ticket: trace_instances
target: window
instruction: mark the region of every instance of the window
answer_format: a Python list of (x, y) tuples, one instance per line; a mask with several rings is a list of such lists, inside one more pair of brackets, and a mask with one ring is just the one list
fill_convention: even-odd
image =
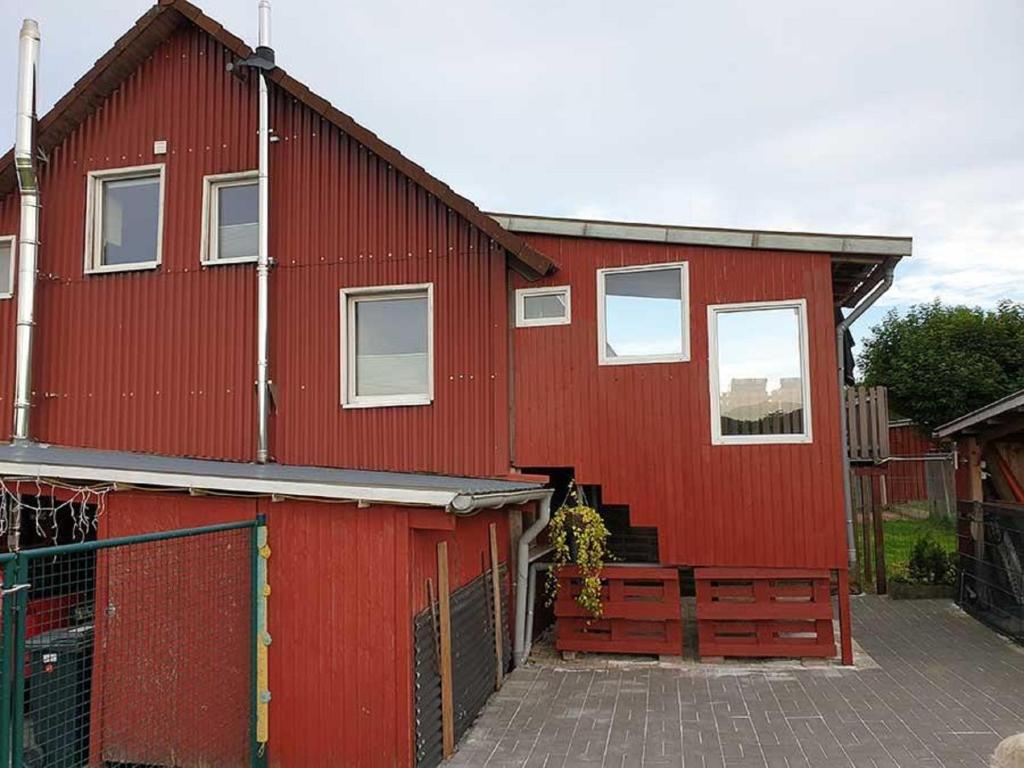
[(806, 303), (802, 300), (709, 306), (709, 341), (713, 443), (805, 443), (811, 441), (811, 418), (807, 342)]
[(258, 189), (257, 172), (245, 172), (204, 177), (203, 232), (201, 254), (201, 262), (205, 264), (216, 264), (250, 262), (257, 260), (259, 231)]
[(15, 238), (11, 236), (0, 237), (0, 299), (8, 299), (13, 296), (14, 288), (15, 246)]
[(686, 262), (597, 270), (599, 364), (604, 365), (676, 362), (689, 360), (688, 288)]
[(546, 326), (568, 324), (571, 320), (571, 294), (569, 285), (520, 289), (516, 290), (516, 327)]
[(429, 404), (433, 398), (433, 293), (431, 284), (349, 289), (341, 290), (342, 346), (342, 404), (346, 407), (400, 406)]
[(90, 172), (88, 176), (86, 247), (86, 272), (118, 271), (153, 268), (159, 265), (161, 256), (163, 187), (164, 165), (154, 165), (106, 171)]

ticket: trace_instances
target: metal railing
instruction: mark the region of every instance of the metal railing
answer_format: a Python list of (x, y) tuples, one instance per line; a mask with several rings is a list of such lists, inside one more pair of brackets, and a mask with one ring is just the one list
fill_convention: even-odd
[(0, 627), (0, 764), (29, 768), (122, 764), (250, 766), (262, 764), (265, 745), (257, 740), (257, 634), (260, 623), (260, 549), (265, 530), (260, 519), (227, 524), (60, 545), (0, 554), (3, 582), (2, 623)]
[(1020, 505), (960, 501), (958, 505), (958, 522), (957, 529), (959, 560), (959, 580), (958, 603), (967, 612), (1018, 642), (1024, 643), (1024, 542), (1024, 506)]

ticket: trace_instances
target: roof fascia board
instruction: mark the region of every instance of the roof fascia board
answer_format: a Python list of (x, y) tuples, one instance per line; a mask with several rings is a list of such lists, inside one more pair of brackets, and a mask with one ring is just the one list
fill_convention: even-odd
[(447, 507), (457, 496), (464, 495), (453, 491), (414, 488), (344, 485), (210, 475), (92, 467), (83, 465), (72, 465), (0, 461), (0, 476), (38, 478), (115, 483), (190, 490), (201, 490), (262, 495), (293, 496), (348, 501), (358, 501), (422, 506)]
[(564, 236), (724, 247), (799, 251), (845, 255), (898, 256), (910, 256), (912, 251), (912, 238), (837, 235), (817, 233), (795, 233), (732, 229), (683, 227), (524, 216), (505, 214), (491, 214), (492, 218), (504, 228), (516, 233)]
[(1024, 392), (1017, 392), (1003, 399), (990, 404), (938, 427), (934, 431), (935, 437), (944, 438), (974, 426), (991, 418), (1002, 415), (1007, 412), (1024, 406)]

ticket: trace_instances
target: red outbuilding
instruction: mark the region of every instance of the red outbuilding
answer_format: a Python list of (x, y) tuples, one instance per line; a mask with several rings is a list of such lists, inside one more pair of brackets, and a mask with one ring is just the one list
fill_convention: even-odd
[[(235, 606), (266, 618), (255, 679), (257, 752), (272, 765), (432, 765), (469, 724), (514, 654), (517, 664), (529, 647), (527, 588), (535, 544), (569, 476), (595, 496), (621, 542), (644, 541), (646, 559), (665, 568), (695, 568), (698, 590), (746, 580), (758, 599), (741, 613), (757, 656), (778, 648), (779, 636), (802, 634), (784, 597), (804, 593), (787, 581), (813, 581), (813, 619), (831, 635), (830, 581), (837, 581), (845, 660), (849, 661), (849, 612), (845, 588), (850, 546), (840, 401), (848, 326), (890, 283), (896, 261), (910, 254), (910, 239), (683, 227), (486, 214), (277, 66), (270, 47), (251, 48), (185, 0), (160, 0), (34, 125), (30, 108), (20, 110), (18, 145), (0, 161), (0, 411), (0, 476), (10, 509), (36, 510), (24, 498), (75, 499), (79, 488), (104, 490), (94, 509), (96, 541), (253, 520), (264, 526), (267, 583)], [(92, 663), (92, 757), (158, 765), (229, 764), (246, 756), (210, 735), (204, 752), (128, 727), (134, 711), (107, 706), (99, 719), (96, 699), (131, 685), (111, 649), (103, 665)], [(94, 648), (121, 649), (113, 596), (124, 584), (96, 565)], [(193, 714), (170, 708), (183, 671), (154, 710), (180, 731), (203, 733)], [(247, 697), (245, 690), (212, 686), (210, 707)], [(22, 72), (38, 50), (38, 28), (25, 25)], [(193, 659), (214, 663), (206, 646)]]

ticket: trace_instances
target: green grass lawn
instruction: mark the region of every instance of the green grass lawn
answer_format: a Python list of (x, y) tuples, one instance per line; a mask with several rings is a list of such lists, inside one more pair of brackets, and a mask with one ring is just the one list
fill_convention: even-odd
[[(885, 545), (886, 571), (890, 576), (906, 569), (913, 545), (920, 538), (929, 535), (949, 552), (955, 551), (957, 545), (955, 520), (932, 517), (924, 519), (905, 519), (883, 520)], [(858, 556), (860, 556), (863, 543), (862, 538), (862, 530), (858, 524), (857, 533)]]

